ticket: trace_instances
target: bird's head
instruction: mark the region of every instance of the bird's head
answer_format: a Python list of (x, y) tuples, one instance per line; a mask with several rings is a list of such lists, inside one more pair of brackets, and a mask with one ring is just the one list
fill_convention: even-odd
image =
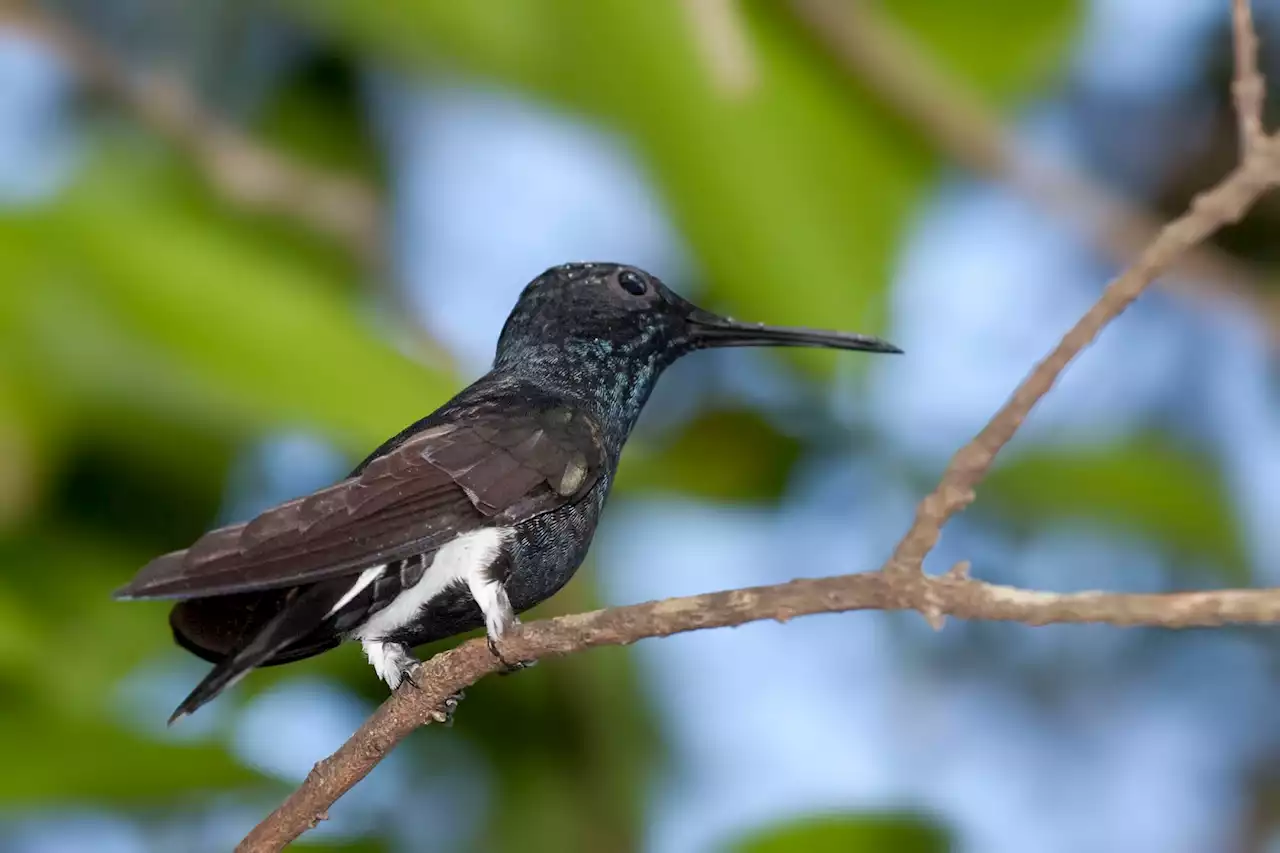
[(527, 285), (506, 323), (498, 343), (497, 365), (563, 352), (576, 359), (620, 360), (662, 367), (686, 353), (700, 349), (735, 346), (802, 346), (889, 353), (901, 352), (896, 346), (874, 337), (850, 333), (744, 323), (703, 310), (671, 291), (660, 279), (632, 266), (610, 263), (572, 263), (551, 268)]

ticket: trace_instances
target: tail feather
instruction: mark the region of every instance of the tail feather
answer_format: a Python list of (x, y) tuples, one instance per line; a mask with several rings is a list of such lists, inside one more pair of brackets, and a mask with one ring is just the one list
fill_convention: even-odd
[[(181, 647), (212, 664), (219, 664), (235, 654), (291, 601), (290, 590), (273, 590), (179, 601), (171, 610), (169, 621), (174, 640)], [(323, 622), (317, 630), (300, 640), (290, 644), (257, 666), (262, 667), (288, 663), (322, 653), (339, 645), (342, 638), (336, 631), (324, 630)]]
[(220, 661), (177, 707), (169, 719), (169, 725), (190, 714), (245, 676), (252, 669), (262, 665), (286, 647), (306, 637), (319, 627), (341, 594), (341, 588), (331, 583), (322, 583), (303, 590), (290, 600), (237, 650)]

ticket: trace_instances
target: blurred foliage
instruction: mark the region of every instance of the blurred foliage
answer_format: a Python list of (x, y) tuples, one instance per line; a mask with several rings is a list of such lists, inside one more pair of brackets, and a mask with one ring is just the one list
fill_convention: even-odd
[(0, 220), (0, 271), (11, 284), (0, 298), (0, 331), (14, 350), (19, 382), (106, 414), (183, 420), (245, 438), (271, 427), (302, 426), (321, 430), (350, 450), (367, 449), (452, 391), (453, 381), (430, 372), (378, 340), (322, 265), (254, 239), (234, 226), (221, 227), (216, 210), (179, 186), (162, 168), (144, 168), (111, 157), (52, 208)]
[(289, 847), (290, 853), (390, 853), (394, 848), (387, 842), (376, 839), (361, 839), (352, 841), (311, 843), (297, 842)]
[(1217, 569), (1220, 576), (1236, 583), (1247, 583), (1250, 576), (1241, 535), (1224, 483), (1215, 465), (1184, 448), (1176, 447), (1158, 434), (1137, 435), (1113, 446), (1056, 448), (1026, 452), (997, 467), (981, 486), (984, 507), (1027, 530), (1066, 519), (1085, 520), (1117, 531), (1144, 536), (1165, 548), (1172, 558), (1204, 561)]
[[(258, 774), (242, 766), (219, 745), (165, 743), (143, 733), (149, 726), (131, 725), (113, 701), (118, 683), (157, 642), (156, 621), (140, 618), (138, 612), (106, 603), (103, 576), (123, 576), (139, 563), (140, 554), (124, 552), (110, 541), (91, 536), (33, 532), (20, 539), (0, 538), (0, 566), (4, 567), (0, 596), (0, 746), (10, 767), (21, 767), (23, 772), (0, 774), (0, 801), (29, 805), (84, 801), (140, 804), (259, 782)], [(151, 607), (153, 615), (162, 617), (163, 609)]]
[[(288, 223), (244, 213), (210, 197), (197, 177), (138, 129), (86, 125), (94, 144), (72, 186), (45, 205), (0, 211), (0, 712), (0, 751), (23, 773), (0, 774), (0, 800), (19, 805), (125, 804), (138, 814), (219, 792), (261, 795), (264, 814), (281, 785), (238, 759), (224, 729), (188, 742), (155, 734), (168, 707), (143, 721), (117, 702), (121, 680), (170, 651), (163, 605), (116, 605), (108, 593), (151, 555), (186, 544), (219, 518), (231, 464), (253, 441), (287, 428), (320, 435), (353, 460), (448, 397), (459, 382), (393, 344), (406, 330), (378, 320), (367, 274), (333, 247)], [(873, 331), (885, 323), (886, 285), (904, 228), (939, 173), (929, 147), (840, 71), (777, 3), (754, 0), (744, 5), (760, 86), (738, 98), (718, 91), (678, 2), (385, 0), (288, 0), (272, 13), (273, 25), (308, 31), (324, 44), (285, 74), (261, 106), (253, 132), (306, 160), (354, 171), (374, 181), (386, 177), (361, 102), (360, 76), (393, 62), (439, 82), (467, 78), (518, 90), (613, 130), (636, 152), (665, 199), (717, 304), (753, 318)], [(484, 761), (493, 796), (473, 847), (486, 851), (630, 850), (639, 848), (651, 773), (667, 756), (629, 652), (609, 648), (545, 664), (513, 678), (485, 680), (463, 702), (456, 727), (411, 739), (402, 751), (429, 770), (431, 737), (465, 740)], [(982, 492), (1016, 524), (1039, 525), (1070, 515), (1131, 530), (1242, 573), (1241, 547), (1221, 485), (1209, 466), (1148, 436), (1122, 446), (1024, 453), (996, 472)], [(895, 0), (884, 7), (985, 96), (1006, 107), (1041, 88), (1056, 72), (1080, 10), (1068, 0), (971, 4)], [(778, 495), (809, 446), (740, 406), (706, 409), (648, 446), (629, 449), (619, 488), (691, 494), (716, 500), (765, 500)], [(734, 847), (742, 851), (945, 850), (944, 836), (922, 819), (831, 817), (766, 831)], [(353, 648), (254, 675), (219, 703), (230, 717), (272, 685), (298, 677), (329, 677), (371, 703), (385, 692)], [(590, 568), (535, 616), (595, 606)], [(384, 850), (387, 838), (345, 844), (310, 843), (298, 849)], [(833, 360), (802, 352), (796, 362), (812, 370)]]
[[(288, 6), (366, 51), (386, 52), (436, 68), (445, 66), (517, 87), (593, 116), (621, 132), (650, 168), (684, 237), (693, 247), (716, 300), (747, 316), (794, 324), (812, 323), (815, 316), (831, 327), (871, 330), (883, 324), (884, 288), (901, 229), (935, 173), (935, 163), (927, 147), (829, 63), (777, 2), (749, 2), (744, 8), (760, 85), (741, 99), (730, 98), (716, 88), (681, 3), (513, 0), (472, 5), (442, 0), (392, 0), (374, 5), (351, 0), (296, 0)], [(979, 16), (965, 4), (913, 0), (892, 4), (917, 36), (940, 51), (950, 67), (992, 96), (1007, 99), (1032, 91), (1056, 65), (1074, 23), (1076, 4), (1062, 0), (1029, 5), (1008, 0), (986, 5)], [(793, 355), (811, 365), (831, 365), (820, 356), (803, 352)]]
[(791, 853), (796, 850), (809, 853), (944, 853), (951, 849), (945, 833), (920, 815), (855, 816), (851, 815), (809, 819), (762, 831), (732, 848), (733, 853)]
[(662, 445), (638, 446), (629, 450), (620, 466), (617, 483), (620, 490), (643, 490), (691, 495), (712, 499), (741, 501), (776, 498), (781, 493), (802, 450), (800, 442), (779, 432), (756, 412), (715, 410), (693, 419)]
[(280, 90), (256, 130), (259, 138), (283, 150), (298, 154), (314, 164), (369, 178), (381, 177), (383, 171), (362, 104), (358, 65), (352, 57), (327, 49), (296, 70)]

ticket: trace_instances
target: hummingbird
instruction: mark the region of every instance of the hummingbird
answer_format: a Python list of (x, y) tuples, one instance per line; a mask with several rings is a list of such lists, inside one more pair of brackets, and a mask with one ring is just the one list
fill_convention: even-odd
[(288, 663), (322, 653), (347, 640), (359, 641), (374, 671), (392, 690), (413, 679), (415, 646), (484, 627), (491, 652), (509, 669), (518, 668), (501, 656), (501, 641), (523, 612), (552, 596), (571, 579), (587, 554), (625, 443), (662, 371), (696, 349), (749, 346), (791, 346), (899, 353), (893, 344), (865, 335), (741, 322), (700, 309), (639, 268), (615, 263), (571, 263), (548, 269), (525, 287), (501, 331), (492, 369), (441, 407), (381, 444), (341, 482), (267, 510), (251, 520), (209, 531), (188, 548), (157, 557), (115, 594), (118, 599), (176, 599), (169, 621), (176, 643), (215, 666), (174, 711), (169, 723), (191, 713), (256, 667)]

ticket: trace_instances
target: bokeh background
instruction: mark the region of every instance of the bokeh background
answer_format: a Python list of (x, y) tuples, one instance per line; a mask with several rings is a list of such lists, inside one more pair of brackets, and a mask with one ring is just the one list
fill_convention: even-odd
[[(170, 731), (163, 720), (206, 666), (170, 645), (164, 604), (113, 603), (108, 594), (153, 555), (340, 477), (369, 450), (484, 371), (504, 315), (525, 282), (549, 265), (576, 259), (636, 262), (697, 301), (744, 318), (881, 333), (907, 350), (902, 358), (734, 350), (696, 355), (671, 370), (645, 413), (587, 567), (541, 614), (878, 567), (945, 463), (1116, 272), (1115, 229), (991, 174), (968, 171), (884, 95), (884, 80), (841, 59), (832, 3), (698, 0), (278, 0), (86, 0), (0, 6), (0, 851), (7, 853), (226, 851), (385, 696), (356, 647), (257, 674)], [(955, 624), (936, 634), (917, 615), (860, 613), (754, 625), (594, 651), (472, 688), (452, 729), (433, 726), (412, 736), (294, 849), (320, 851), (812, 851), (1136, 852), (1275, 851), (1280, 810), (1280, 658), (1273, 633)], [(1067, 371), (929, 561), (935, 571), (967, 557), (980, 578), (1050, 589), (1157, 590), (1280, 582), (1280, 404), (1275, 348), (1276, 202), (1268, 200), (1216, 244), (1217, 259), (1152, 290)], [(1222, 174), (1235, 157), (1227, 0), (852, 1), (884, 69), (931, 68), (953, 93), (911, 76), (928, 109), (1004, 124), (1012, 157), (1033, 157), (1139, 211), (1167, 216)], [(1280, 38), (1278, 2), (1255, 2), (1265, 45)]]

